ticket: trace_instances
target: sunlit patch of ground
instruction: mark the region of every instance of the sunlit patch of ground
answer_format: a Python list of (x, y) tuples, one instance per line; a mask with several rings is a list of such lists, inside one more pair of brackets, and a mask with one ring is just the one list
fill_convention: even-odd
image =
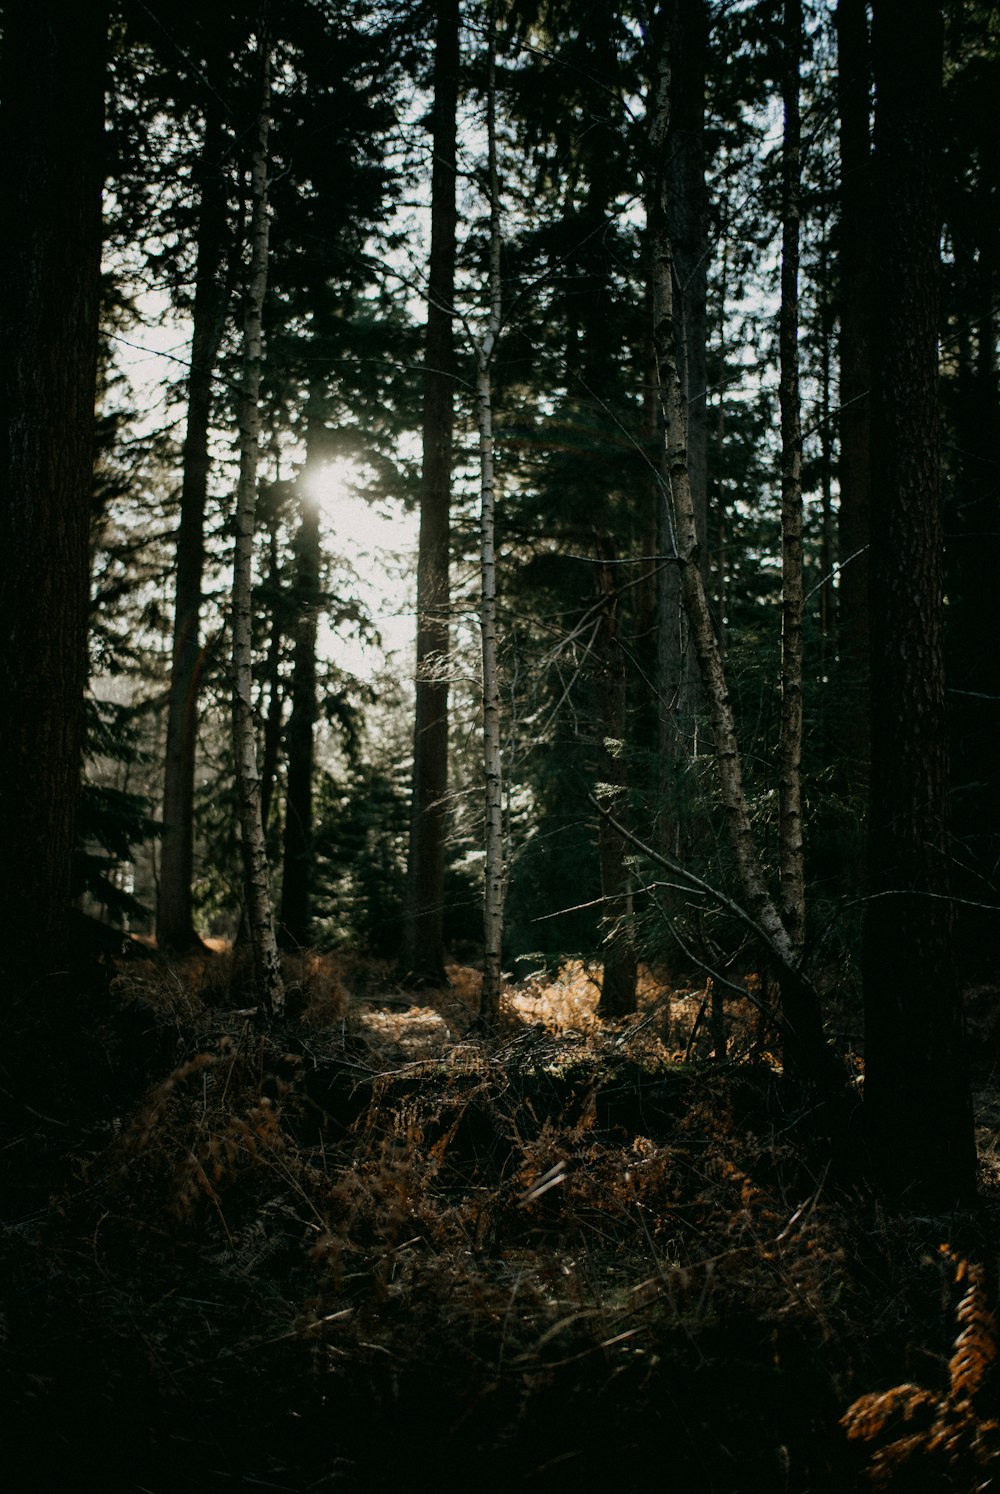
[(400, 1062), (416, 1062), (439, 1057), (455, 1042), (457, 1036), (447, 1024), (441, 1013), (432, 1006), (410, 1007), (377, 1006), (360, 1012), (356, 1017), (360, 1030), (369, 1045), (389, 1057), (398, 1056)]

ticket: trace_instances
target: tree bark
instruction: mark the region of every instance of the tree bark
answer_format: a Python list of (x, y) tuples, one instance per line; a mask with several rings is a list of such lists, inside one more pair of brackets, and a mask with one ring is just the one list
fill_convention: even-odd
[[(599, 544), (601, 559), (596, 572), (602, 603), (600, 623), (595, 640), (595, 681), (598, 697), (596, 714), (601, 735), (598, 754), (598, 794), (609, 813), (619, 819), (627, 818), (627, 777), (624, 757), (626, 686), (624, 659), (618, 639), (620, 600), (612, 566), (613, 546), (607, 539)], [(637, 962), (631, 927), (632, 903), (626, 841), (609, 819), (602, 815), (598, 825), (605, 939), (599, 1015), (610, 1019), (624, 1016), (636, 1011)]]
[[(708, 448), (707, 365), (707, 194), (705, 180), (705, 79), (708, 27), (704, 0), (681, 0), (670, 9), (670, 54), (684, 58), (684, 66), (671, 70), (669, 132), (666, 144), (666, 225), (673, 249), (676, 306), (682, 331), (678, 355), (680, 377), (686, 410), (688, 471), (700, 547), (698, 564), (707, 576)], [(684, 787), (685, 772), (697, 748), (699, 721), (703, 706), (698, 663), (683, 607), (679, 570), (675, 565), (661, 565), (658, 575), (657, 648), (658, 747), (662, 828), (661, 840), (677, 855), (694, 837), (690, 796)], [(659, 501), (658, 554), (671, 554), (674, 535)]]
[(286, 622), (278, 540), (278, 515), (272, 512), (269, 542), (269, 567), (267, 585), (271, 609), (270, 632), (258, 699), (258, 715), (263, 715), (265, 688), (267, 692), (267, 709), (264, 721), (261, 767), (261, 817), (266, 843), (271, 817), (271, 810), (278, 771), (282, 738), (285, 696), (281, 670), (281, 657)]
[(779, 870), (783, 921), (796, 954), (801, 951), (805, 933), (805, 889), (801, 789), (803, 641), (803, 553), (802, 448), (799, 378), (799, 297), (801, 136), (799, 90), (802, 31), (801, 0), (784, 0), (784, 47), (781, 301), (779, 321), (781, 438), (782, 554), (781, 707), (779, 746)]
[(497, 647), (497, 598), (494, 507), (495, 487), (492, 388), (492, 361), (501, 325), (501, 263), (500, 204), (496, 134), (495, 7), (491, 5), (488, 42), (487, 119), (488, 178), (490, 225), (488, 288), (489, 308), (486, 334), (477, 349), (477, 396), (481, 483), (481, 586), (482, 686), (484, 737), (485, 816), (484, 959), (483, 980), (478, 1022), (487, 1032), (495, 1028), (499, 1015), (505, 876), (503, 835), (499, 673)]
[(972, 1199), (976, 1162), (960, 998), (953, 955), (946, 799), (948, 775), (943, 638), (942, 540), (939, 499), (940, 463), (937, 357), (939, 279), (942, 29), (939, 5), (875, 0), (873, 30), (876, 95), (875, 153), (879, 232), (876, 257), (873, 434), (874, 475), (871, 540), (872, 740), (869, 868), (872, 899), (866, 911), (863, 948), (866, 1132), (876, 1175), (891, 1195), (919, 1207), (945, 1207)]
[(5, 8), (0, 86), (0, 157), (6, 218), (4, 271), (0, 279), (3, 433), (0, 449), (0, 620), (3, 630), (0, 670), (4, 716), (0, 754), (0, 837), (5, 859), (3, 959), (7, 1000), (22, 1001), (30, 979), (36, 999), (49, 975), (65, 970), (75, 815), (78, 796), (86, 655), (103, 168), (104, 66), (108, 14), (105, 5), (40, 0)]
[(284, 828), (282, 894), (279, 935), (284, 947), (298, 949), (307, 948), (311, 937), (310, 905), (312, 874), (314, 735), (317, 716), (317, 671), (316, 654), (320, 596), (321, 543), (319, 506), (309, 493), (308, 478), (311, 471), (307, 457), (306, 470), (298, 485), (300, 518), (295, 543), (295, 608), (290, 715), (286, 735), (287, 785)]
[(453, 452), (455, 358), (453, 322), (456, 240), (456, 121), (459, 63), (459, 20), (457, 0), (438, 0), (435, 49), (430, 268), (425, 353), (423, 432), (423, 479), (418, 549), (416, 689), (412, 801), (403, 963), (407, 976), (421, 984), (445, 983), (443, 921), (448, 772), (448, 677), (450, 605), (450, 504)]
[(838, 0), (837, 14), (841, 182), (839, 248), (841, 315), (840, 349), (839, 572), (839, 742), (844, 758), (848, 793), (858, 801), (867, 791), (870, 748), (869, 690), (870, 646), (868, 541), (871, 480), (871, 399), (872, 377), (870, 348), (873, 208), (870, 125), (871, 64), (865, 0)]
[(221, 98), (209, 88), (206, 103), (204, 138), (198, 170), (200, 201), (190, 373), (188, 383), (187, 423), (182, 458), (182, 485), (176, 555), (176, 585), (163, 790), (162, 833), (156, 919), (158, 947), (179, 955), (202, 946), (193, 923), (194, 811), (198, 692), (203, 659), (199, 637), (204, 561), (204, 525), (210, 467), (209, 440), (213, 377), (222, 335), (227, 297), (225, 283), (227, 187), (223, 172), (224, 136)]
[[(697, 528), (703, 548), (699, 561), (705, 575), (708, 498), (707, 442), (708, 438), (707, 369), (708, 196), (705, 180), (705, 81), (708, 39), (708, 25), (705, 0), (676, 0), (671, 11), (671, 55), (683, 59), (682, 66), (671, 69), (670, 131), (667, 146), (667, 228), (673, 248), (677, 308), (683, 324), (681, 379), (687, 412), (688, 470)], [(688, 716), (694, 708), (698, 692), (696, 659), (689, 656), (687, 694), (696, 698), (688, 706)]]
[(252, 571), (259, 441), (259, 394), (262, 358), (262, 308), (266, 289), (269, 233), (267, 191), (268, 140), (270, 117), (270, 62), (267, 39), (258, 33), (260, 69), (260, 102), (251, 168), (251, 256), (245, 309), (243, 370), (240, 397), (240, 468), (236, 507), (232, 621), (233, 639), (233, 729), (248, 929), (253, 949), (255, 984), (258, 997), (269, 1016), (280, 1019), (284, 1011), (284, 991), (276, 941), (261, 809), (261, 795), (252, 694)]

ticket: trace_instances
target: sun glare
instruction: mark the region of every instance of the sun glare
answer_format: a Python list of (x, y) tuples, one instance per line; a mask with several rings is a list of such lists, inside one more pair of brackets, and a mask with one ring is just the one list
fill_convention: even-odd
[(346, 498), (354, 496), (354, 490), (360, 478), (356, 464), (349, 459), (339, 458), (323, 464), (315, 469), (308, 477), (307, 484), (311, 497), (330, 518), (335, 518), (338, 509)]
[(356, 674), (369, 676), (410, 642), (413, 629), (412, 567), (415, 556), (417, 519), (386, 501), (371, 502), (360, 491), (366, 478), (363, 469), (351, 459), (338, 458), (319, 467), (308, 479), (309, 492), (321, 511), (327, 553), (353, 573), (352, 585), (382, 638), (382, 648), (362, 644), (353, 625), (321, 628), (320, 651)]

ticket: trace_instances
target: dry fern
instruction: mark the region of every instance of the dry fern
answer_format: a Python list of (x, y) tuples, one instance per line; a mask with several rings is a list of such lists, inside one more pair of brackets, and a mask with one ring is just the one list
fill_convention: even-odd
[[(930, 1481), (938, 1471), (948, 1481), (938, 1486), (973, 1491), (983, 1489), (982, 1473), (1000, 1460), (1000, 1442), (997, 1419), (983, 1416), (981, 1408), (988, 1391), (997, 1355), (997, 1321), (987, 1302), (983, 1265), (969, 1262), (943, 1244), (939, 1253), (953, 1266), (955, 1285), (966, 1287), (957, 1308), (958, 1330), (949, 1364), (947, 1389), (938, 1393), (910, 1383), (859, 1397), (840, 1419), (849, 1439), (867, 1444), (888, 1438), (872, 1450), (867, 1471), (873, 1488), (913, 1488), (913, 1478), (924, 1473)], [(922, 1459), (919, 1471), (913, 1460)]]

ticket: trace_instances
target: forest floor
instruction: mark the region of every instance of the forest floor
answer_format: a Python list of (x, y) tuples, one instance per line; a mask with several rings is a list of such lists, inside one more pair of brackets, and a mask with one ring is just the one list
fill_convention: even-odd
[(296, 1018), (279, 1034), (259, 1032), (246, 1008), (240, 959), (219, 951), (181, 963), (135, 959), (112, 967), (64, 1051), (39, 1054), (35, 1088), (5, 1097), (0, 1389), (10, 1428), (0, 1463), (10, 1493), (215, 1494), (230, 1490), (337, 1491), (341, 1494), (539, 1490), (831, 1494), (877, 1486), (903, 1491), (985, 1490), (1000, 1469), (993, 1313), (1000, 1214), (1000, 1101), (994, 991), (973, 1000), (982, 1194), (976, 1211), (943, 1217), (887, 1211), (863, 1180), (857, 1096), (862, 1060), (845, 1054), (858, 1083), (835, 1113), (790, 1092), (749, 1002), (728, 1004), (728, 1057), (712, 1057), (710, 993), (642, 975), (639, 1013), (613, 1025), (596, 1018), (597, 984), (579, 963), (507, 990), (501, 1033), (488, 1043), (467, 1038), (480, 980), (473, 969), (450, 967), (450, 987), (411, 998), (375, 962), (309, 955), (286, 962)]

